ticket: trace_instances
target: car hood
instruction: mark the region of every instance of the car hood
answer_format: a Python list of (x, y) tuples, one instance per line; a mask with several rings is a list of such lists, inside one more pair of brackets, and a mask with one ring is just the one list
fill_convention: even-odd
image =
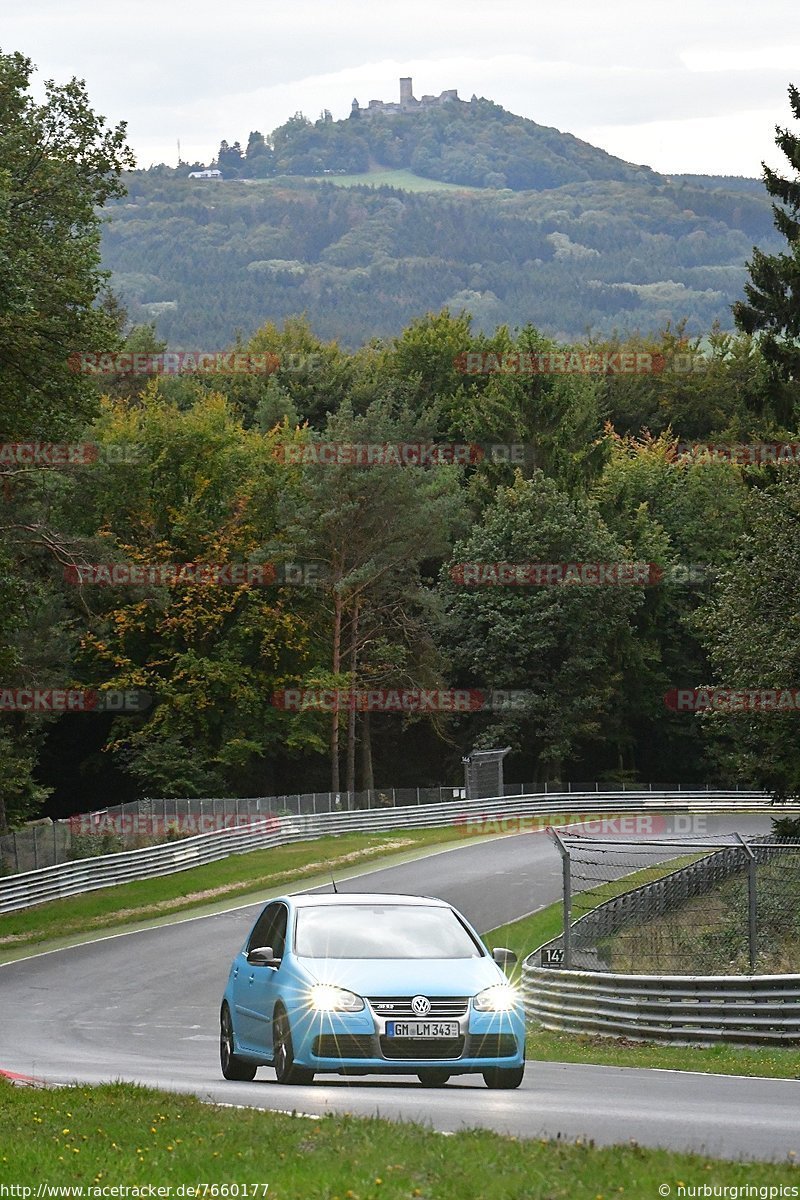
[(303, 966), (318, 982), (346, 988), (363, 996), (413, 996), (419, 994), (430, 996), (471, 996), (484, 988), (505, 981), (505, 977), (496, 963), (490, 957), (452, 960), (334, 959), (299, 959)]

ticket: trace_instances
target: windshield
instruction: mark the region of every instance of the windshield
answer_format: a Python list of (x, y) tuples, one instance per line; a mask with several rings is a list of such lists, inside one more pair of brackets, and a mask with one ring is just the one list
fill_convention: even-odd
[(464, 959), (481, 957), (481, 952), (475, 941), (451, 909), (425, 906), (358, 904), (360, 905), (304, 907), (298, 910), (295, 935), (295, 953), (301, 957), (337, 959)]

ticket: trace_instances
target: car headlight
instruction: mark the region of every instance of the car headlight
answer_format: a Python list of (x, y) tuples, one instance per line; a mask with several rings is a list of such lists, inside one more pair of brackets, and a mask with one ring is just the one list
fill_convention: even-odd
[(482, 1012), (505, 1012), (517, 1007), (521, 1001), (518, 989), (510, 985), (504, 984), (498, 984), (485, 989), (474, 997), (473, 1004), (476, 1010)]
[(317, 984), (310, 989), (310, 997), (311, 1007), (318, 1011), (333, 1011), (354, 1012), (363, 1010), (365, 1006), (362, 998), (349, 990), (326, 984)]

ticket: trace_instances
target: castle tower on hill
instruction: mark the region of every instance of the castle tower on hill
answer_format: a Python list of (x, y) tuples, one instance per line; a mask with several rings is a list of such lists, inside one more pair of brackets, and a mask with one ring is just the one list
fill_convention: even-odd
[(359, 107), (357, 98), (353, 100), (351, 108), (351, 116), (368, 116), (378, 113), (391, 114), (404, 113), (437, 106), (452, 102), (460, 102), (457, 93), (457, 89), (444, 90), (439, 96), (427, 95), (417, 100), (413, 94), (413, 81), (411, 77), (401, 77), (399, 81), (400, 85), (400, 102), (386, 102), (379, 100), (370, 100), (366, 108)]

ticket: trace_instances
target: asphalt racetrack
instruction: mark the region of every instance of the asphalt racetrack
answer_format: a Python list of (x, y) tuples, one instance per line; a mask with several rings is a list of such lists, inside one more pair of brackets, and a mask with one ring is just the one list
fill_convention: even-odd
[[(414, 1078), (319, 1076), (311, 1086), (278, 1086), (271, 1068), (261, 1068), (254, 1083), (224, 1082), (218, 1065), (218, 1012), (229, 967), (260, 907), (250, 906), (104, 939), (0, 965), (0, 1068), (54, 1082), (127, 1080), (192, 1093), (214, 1101), (314, 1114), (339, 1111), (422, 1122), (442, 1132), (480, 1126), (519, 1136), (588, 1137), (600, 1144), (628, 1142), (702, 1152), (718, 1157), (775, 1160), (800, 1152), (800, 1082), (529, 1061), (522, 1087), (508, 1092), (486, 1090), (480, 1076), (454, 1077), (444, 1089), (425, 1088)], [(560, 896), (561, 861), (550, 839), (537, 833), (522, 833), (428, 854), (410, 863), (367, 871), (340, 884), (340, 889), (437, 895), (456, 905), (479, 930), (487, 930), (536, 910)], [(769, 817), (721, 815), (707, 818), (708, 831), (768, 832)]]

